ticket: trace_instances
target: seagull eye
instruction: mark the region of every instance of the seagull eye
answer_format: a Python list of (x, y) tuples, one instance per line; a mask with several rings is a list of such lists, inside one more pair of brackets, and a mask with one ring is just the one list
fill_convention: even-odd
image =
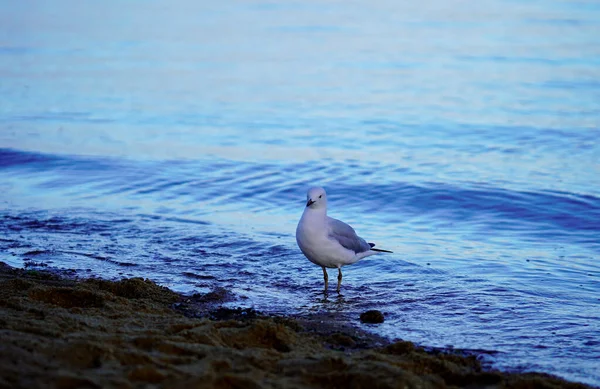
[(322, 195), (320, 195), (319, 198), (322, 198)]

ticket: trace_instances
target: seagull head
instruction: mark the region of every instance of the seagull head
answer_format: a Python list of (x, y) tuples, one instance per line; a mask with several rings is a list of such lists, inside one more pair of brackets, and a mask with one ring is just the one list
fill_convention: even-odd
[(327, 202), (326, 192), (323, 188), (319, 187), (313, 187), (308, 190), (307, 197), (307, 201), (306, 206), (312, 209), (322, 208), (326, 208)]

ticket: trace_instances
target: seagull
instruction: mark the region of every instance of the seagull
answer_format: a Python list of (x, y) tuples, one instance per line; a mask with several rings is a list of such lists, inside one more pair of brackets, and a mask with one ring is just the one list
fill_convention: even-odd
[(359, 237), (351, 226), (339, 220), (327, 216), (327, 198), (325, 190), (319, 186), (308, 189), (306, 206), (296, 229), (296, 241), (303, 254), (313, 263), (322, 267), (326, 292), (328, 287), (328, 276), (326, 268), (338, 268), (338, 278), (337, 291), (339, 294), (342, 278), (341, 267), (355, 263), (361, 259), (381, 252), (392, 253), (391, 251), (374, 248), (375, 244), (366, 242), (363, 238)]

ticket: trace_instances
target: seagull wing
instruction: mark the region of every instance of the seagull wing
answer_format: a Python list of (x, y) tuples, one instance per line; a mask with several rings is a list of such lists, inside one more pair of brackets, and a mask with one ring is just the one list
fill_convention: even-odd
[(371, 246), (363, 239), (358, 236), (353, 228), (347, 224), (339, 220), (329, 217), (327, 217), (330, 238), (335, 240), (345, 248), (353, 251), (356, 253), (362, 253), (370, 250)]

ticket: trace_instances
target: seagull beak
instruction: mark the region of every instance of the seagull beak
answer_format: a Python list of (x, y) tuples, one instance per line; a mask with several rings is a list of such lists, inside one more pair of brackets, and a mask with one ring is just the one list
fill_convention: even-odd
[(316, 202), (311, 199), (310, 198), (307, 202), (306, 206), (308, 207), (309, 206), (313, 204), (314, 203)]

